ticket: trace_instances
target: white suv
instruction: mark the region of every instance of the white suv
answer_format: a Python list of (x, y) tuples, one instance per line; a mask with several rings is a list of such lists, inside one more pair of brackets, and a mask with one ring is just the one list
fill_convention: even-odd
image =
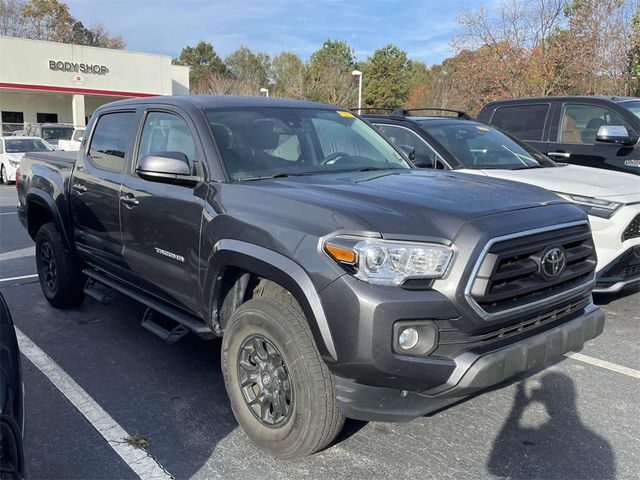
[(53, 151), (54, 149), (49, 143), (38, 137), (16, 136), (0, 137), (0, 183), (6, 185), (15, 181), (16, 172), (20, 165), (20, 161), (26, 152), (39, 151)]
[(387, 138), (415, 157), (416, 165), (428, 168), (449, 169), (517, 181), (548, 189), (573, 202), (585, 210), (589, 216), (598, 258), (596, 292), (615, 292), (640, 283), (640, 181), (636, 175), (554, 162), (533, 148), (493, 127), (472, 120), (462, 112), (455, 112), (456, 117), (427, 117), (409, 116), (407, 110), (398, 110), (386, 115), (365, 115)]

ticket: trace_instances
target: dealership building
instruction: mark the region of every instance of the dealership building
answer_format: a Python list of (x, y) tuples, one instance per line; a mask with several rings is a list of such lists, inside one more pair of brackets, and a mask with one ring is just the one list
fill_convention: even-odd
[(92, 47), (0, 36), (0, 131), (6, 134), (14, 130), (21, 129), (23, 123), (67, 123), (83, 127), (93, 112), (103, 104), (124, 98), (189, 94), (189, 67), (172, 65), (170, 56)]

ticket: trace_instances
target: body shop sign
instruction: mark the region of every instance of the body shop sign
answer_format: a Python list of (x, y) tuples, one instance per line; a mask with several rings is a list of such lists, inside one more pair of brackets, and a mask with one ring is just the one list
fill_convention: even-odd
[(64, 61), (49, 60), (49, 69), (54, 71), (71, 72), (100, 75), (105, 75), (110, 71), (107, 67), (103, 65), (83, 63), (79, 63)]

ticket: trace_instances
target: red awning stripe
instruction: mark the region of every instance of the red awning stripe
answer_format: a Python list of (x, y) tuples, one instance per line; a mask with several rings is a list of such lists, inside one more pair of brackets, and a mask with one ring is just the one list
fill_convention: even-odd
[(110, 90), (93, 89), (73, 87), (64, 87), (44, 85), (23, 84), (0, 82), (0, 88), (5, 88), (31, 90), (52, 92), (71, 93), (93, 95), (121, 96), (128, 97), (146, 97), (159, 96), (156, 94), (137, 92), (116, 91)]

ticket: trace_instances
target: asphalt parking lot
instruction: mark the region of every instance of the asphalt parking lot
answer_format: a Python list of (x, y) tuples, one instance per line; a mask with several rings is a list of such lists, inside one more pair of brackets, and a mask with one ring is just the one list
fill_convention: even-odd
[[(252, 445), (239, 428), (231, 412), (220, 372), (219, 341), (206, 342), (190, 336), (170, 346), (139, 326), (144, 308), (122, 296), (108, 307), (88, 299), (79, 307), (65, 312), (51, 308), (45, 300), (37, 283), (33, 244), (14, 214), (17, 200), (14, 186), (1, 186), (0, 191), (0, 287), (19, 330), (61, 368), (128, 435), (148, 442), (145, 453), (174, 478), (326, 478), (483, 478), (487, 477), (580, 479), (589, 478), (638, 478), (640, 471), (640, 292), (596, 297), (608, 316), (604, 334), (587, 344), (579, 357), (564, 357), (542, 369), (434, 415), (405, 424), (369, 423), (350, 421), (336, 443), (324, 451), (302, 461), (273, 460)], [(136, 473), (63, 393), (30, 360), (23, 356), (26, 408), (25, 452), (28, 478), (136, 478)]]

